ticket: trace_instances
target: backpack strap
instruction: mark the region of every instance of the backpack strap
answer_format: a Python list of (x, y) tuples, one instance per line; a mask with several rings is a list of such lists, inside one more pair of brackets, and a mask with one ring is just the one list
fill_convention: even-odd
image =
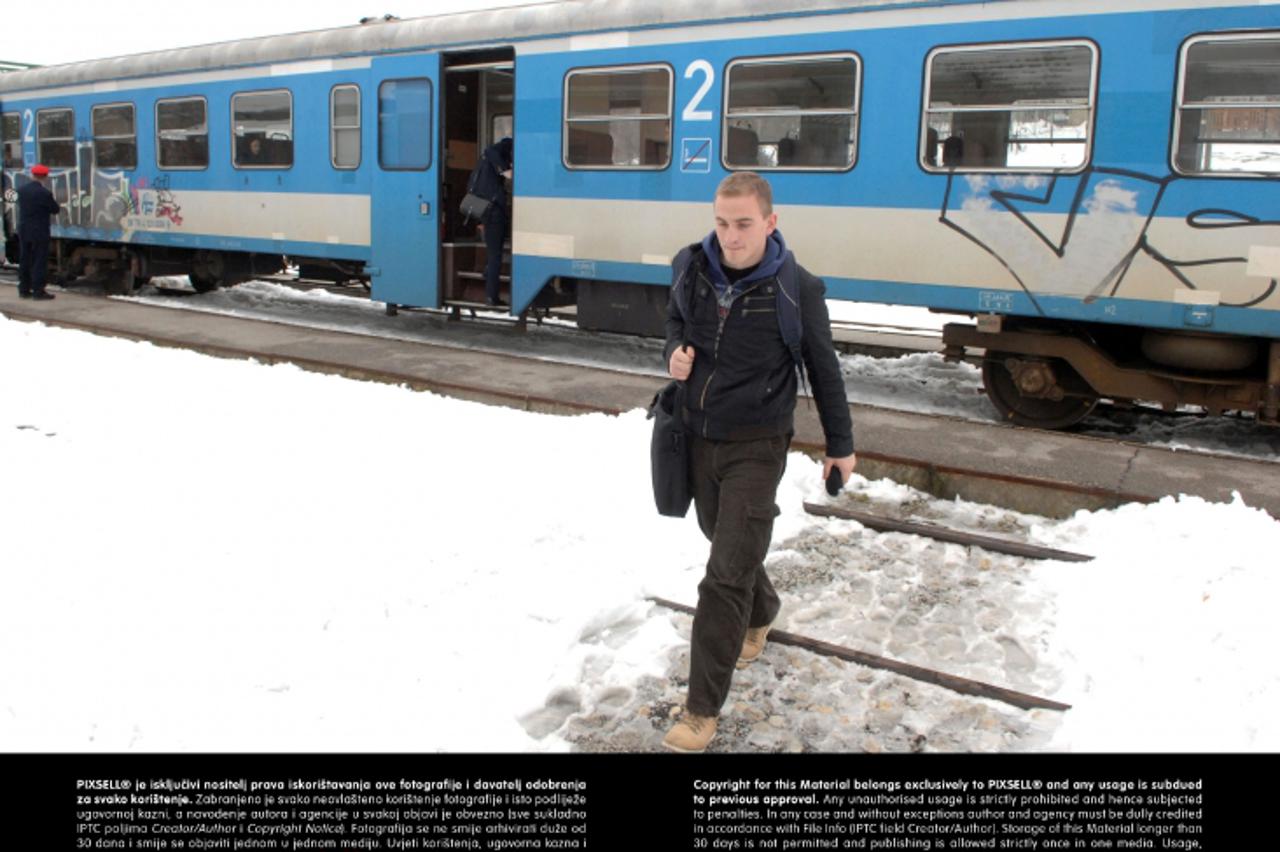
[(798, 268), (793, 254), (789, 250), (778, 273), (777, 313), (780, 333), (791, 354), (802, 383), (804, 379), (802, 352), (803, 327), (800, 304)]
[(672, 269), (672, 286), (677, 308), (685, 325), (686, 331), (684, 343), (688, 342), (688, 329), (692, 321), (692, 310), (693, 296), (696, 289), (694, 278), (702, 250), (700, 244), (694, 243), (682, 250), (678, 255)]

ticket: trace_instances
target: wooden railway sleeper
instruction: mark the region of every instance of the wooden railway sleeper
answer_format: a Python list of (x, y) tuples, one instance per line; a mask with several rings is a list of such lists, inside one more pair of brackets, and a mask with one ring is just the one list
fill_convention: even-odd
[[(957, 676), (898, 660), (838, 645), (809, 637), (780, 630), (769, 630), (769, 640), (774, 643), (796, 647), (869, 667), (888, 671), (916, 680), (929, 683), (963, 694), (992, 699), (1026, 710), (1043, 709), (1062, 711), (1070, 709), (1072, 705), (976, 680)], [(649, 601), (668, 609), (693, 615), (696, 608), (658, 597), (648, 597)]]
[(1088, 555), (1055, 549), (997, 537), (951, 529), (934, 524), (900, 520), (836, 506), (804, 502), (804, 508), (807, 513), (818, 516), (854, 520), (871, 529), (888, 532), (900, 532), (922, 536), (942, 541), (980, 547), (987, 550), (1026, 558), (1076, 562), (1092, 561), (1094, 557)]

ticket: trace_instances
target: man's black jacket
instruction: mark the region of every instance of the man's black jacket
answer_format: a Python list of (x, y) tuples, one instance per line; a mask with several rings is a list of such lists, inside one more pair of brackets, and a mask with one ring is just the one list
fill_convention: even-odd
[[(718, 440), (746, 440), (792, 433), (798, 383), (795, 362), (780, 329), (778, 309), (781, 287), (776, 275), (748, 283), (722, 316), (712, 276), (720, 275), (719, 263), (709, 263), (707, 248), (719, 248), (713, 237), (707, 243), (686, 247), (673, 263), (673, 285), (667, 311), (665, 361), (685, 341), (697, 351), (686, 389), (686, 423), (698, 436)], [(799, 280), (788, 290), (798, 291), (802, 330), (801, 353), (826, 437), (826, 456), (840, 459), (854, 452), (851, 420), (839, 364), (833, 347), (823, 282), (796, 264), (791, 264)], [(690, 299), (685, 308), (677, 302), (682, 297)]]
[(513, 143), (509, 137), (501, 140), (485, 149), (471, 177), (469, 191), (480, 197), (505, 207), (507, 202), (503, 172), (513, 168)]

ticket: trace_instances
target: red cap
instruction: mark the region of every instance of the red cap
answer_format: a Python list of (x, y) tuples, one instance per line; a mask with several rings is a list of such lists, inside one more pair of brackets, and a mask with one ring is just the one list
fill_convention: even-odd
[(33, 176), (40, 177), (44, 177), (48, 175), (49, 171), (48, 167), (42, 164), (37, 164), (32, 167), (31, 172)]

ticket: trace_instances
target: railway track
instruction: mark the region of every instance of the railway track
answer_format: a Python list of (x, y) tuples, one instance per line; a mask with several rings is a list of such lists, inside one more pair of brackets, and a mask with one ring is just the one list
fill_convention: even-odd
[[(942, 351), (941, 330), (900, 324), (859, 321), (832, 320), (831, 325), (837, 348), (842, 352), (867, 354), (876, 357), (897, 357), (914, 352)], [(290, 274), (262, 276), (256, 280), (283, 285), (302, 292), (321, 291), (358, 300), (369, 299), (369, 289), (360, 283), (342, 284), (301, 278)], [(558, 320), (572, 327), (576, 322), (576, 309), (569, 307), (533, 312), (528, 317), (538, 323), (550, 319)], [(471, 307), (465, 308), (470, 318), (512, 325), (517, 321), (498, 312)], [(167, 294), (179, 297), (200, 295), (191, 289), (178, 287), (170, 288), (157, 287)], [(451, 308), (427, 309), (400, 308), (401, 311), (418, 310), (444, 314), (450, 312)]]
[[(516, 320), (499, 313), (479, 312), (477, 322), (449, 323), (447, 311), (429, 309), (409, 311), (389, 319), (369, 301), (363, 286), (304, 280), (285, 274), (262, 279), (301, 292), (320, 290), (344, 298), (330, 305), (308, 306), (308, 310), (324, 316), (286, 316), (273, 303), (247, 298), (244, 311), (235, 301), (241, 288), (198, 294), (176, 288), (163, 288), (142, 299), (145, 303), (240, 316), (307, 327), (328, 329), (520, 356), (535, 352), (537, 358), (604, 367), (659, 376), (660, 342), (632, 336), (577, 330), (571, 312), (553, 312), (538, 329), (537, 341), (526, 341), (523, 334), (511, 334)], [(1211, 418), (1192, 412), (1167, 412), (1154, 408), (1122, 408), (1103, 405), (1078, 432), (1107, 440), (1142, 443), (1148, 440), (1185, 444), (1188, 450), (1212, 453), (1227, 451), (1247, 458), (1280, 459), (1280, 433), (1257, 426), (1248, 418)], [(929, 330), (901, 325), (841, 322), (832, 325), (838, 335), (849, 329), (865, 334), (884, 334), (873, 347), (877, 363), (888, 363), (888, 358), (920, 351), (894, 345), (893, 335), (926, 337)], [(850, 397), (896, 408), (900, 403), (927, 414), (929, 408), (911, 404), (911, 395), (920, 385), (909, 376), (891, 382), (893, 399), (883, 403), (863, 392), (858, 375), (850, 375)], [(78, 284), (65, 291), (80, 296), (106, 298), (100, 287)], [(0, 283), (16, 284), (16, 268), (0, 268)], [(1197, 446), (1195, 432), (1209, 432), (1207, 443)], [(960, 414), (969, 419), (986, 408), (974, 405), (974, 414)], [(968, 392), (979, 393), (976, 383)], [(357, 313), (346, 307), (347, 298)]]
[[(911, 663), (801, 634), (780, 630), (770, 630), (769, 642), (798, 648), (875, 669), (891, 672), (910, 679), (943, 687), (959, 694), (991, 699), (1025, 710), (1043, 709), (1064, 712), (1071, 709), (1071, 705), (1037, 695)], [(1029, 560), (1090, 561), (1093, 556), (1058, 550), (1011, 539), (887, 516), (867, 511), (850, 509), (838, 503), (816, 504), (805, 502), (804, 507), (807, 514), (817, 517), (855, 520), (869, 529), (879, 532), (894, 532), (1016, 556)], [(694, 615), (696, 607), (659, 597), (649, 597), (648, 601), (673, 611)]]
[[(942, 332), (936, 328), (889, 323), (833, 319), (831, 325), (837, 350), (845, 354), (864, 355), (879, 359), (893, 359), (918, 353), (942, 352)], [(1215, 417), (1191, 410), (1168, 411), (1157, 406), (1117, 405), (1106, 399), (1099, 401), (1095, 414), (1080, 429), (1088, 434), (1128, 441), (1153, 421), (1169, 424), (1226, 423), (1244, 429), (1253, 428), (1253, 417), (1246, 415), (1226, 414)], [(343, 284), (303, 279), (291, 274), (279, 274), (258, 279), (304, 292), (319, 290), (360, 302), (368, 300), (368, 289), (359, 283)], [(606, 333), (584, 332), (576, 327), (576, 312), (572, 307), (554, 309), (532, 316), (537, 325), (549, 320), (567, 335), (584, 334), (607, 337), (626, 337)], [(483, 309), (469, 311), (469, 318), (485, 325), (502, 328), (516, 327), (523, 329), (524, 325), (508, 315)], [(964, 361), (977, 366), (982, 364), (982, 350), (973, 350)], [(400, 309), (444, 316), (451, 312), (446, 309)], [(200, 295), (191, 290), (172, 289), (163, 292), (179, 297)], [(1280, 454), (1280, 440), (1275, 448)]]

